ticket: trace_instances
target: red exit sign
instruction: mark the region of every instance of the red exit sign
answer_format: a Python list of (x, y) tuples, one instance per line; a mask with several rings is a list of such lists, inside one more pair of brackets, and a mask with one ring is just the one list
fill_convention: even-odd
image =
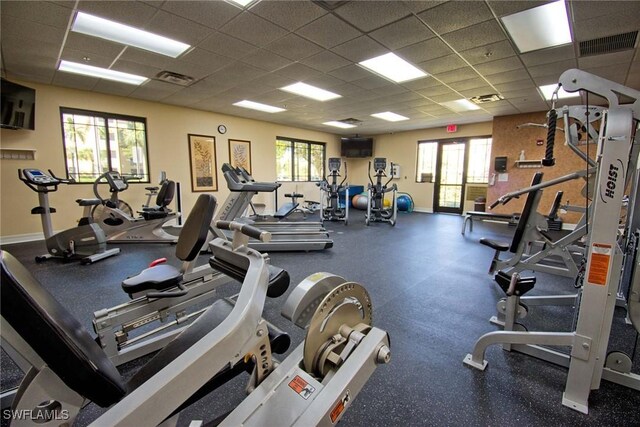
[(447, 125), (446, 130), (449, 133), (453, 133), (457, 132), (457, 125), (451, 124), (452, 125)]

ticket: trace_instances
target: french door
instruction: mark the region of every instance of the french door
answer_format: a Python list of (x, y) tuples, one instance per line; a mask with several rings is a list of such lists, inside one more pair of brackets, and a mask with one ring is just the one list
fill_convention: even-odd
[(437, 170), (436, 177), (437, 177), (434, 188), (434, 212), (440, 212), (461, 214), (463, 212), (464, 192), (466, 177), (466, 166), (467, 146), (466, 141), (452, 141), (438, 143), (438, 153), (436, 166)]

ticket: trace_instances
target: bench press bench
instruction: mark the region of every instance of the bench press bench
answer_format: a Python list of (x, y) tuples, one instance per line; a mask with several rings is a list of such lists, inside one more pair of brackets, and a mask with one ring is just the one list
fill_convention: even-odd
[(513, 226), (517, 225), (520, 215), (519, 213), (507, 214), (492, 213), (488, 212), (474, 211), (467, 211), (464, 217), (463, 225), (461, 233), (464, 237), (467, 223), (469, 223), (469, 231), (472, 232), (473, 230), (473, 220), (479, 220), (483, 221), (487, 220), (501, 222), (506, 222), (509, 226)]

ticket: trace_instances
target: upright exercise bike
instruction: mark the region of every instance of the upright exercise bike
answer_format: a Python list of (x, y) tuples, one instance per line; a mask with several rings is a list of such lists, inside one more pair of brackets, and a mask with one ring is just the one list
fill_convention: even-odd
[(83, 218), (79, 221), (79, 225), (70, 229), (54, 234), (52, 225), (51, 214), (57, 211), (49, 205), (48, 193), (57, 191), (59, 184), (72, 184), (73, 180), (55, 177), (51, 171), (47, 174), (37, 169), (18, 169), (18, 176), (29, 188), (38, 193), (39, 205), (31, 210), (32, 214), (40, 215), (47, 248), (49, 254), (36, 256), (36, 262), (42, 262), (50, 258), (60, 258), (65, 261), (80, 260), (82, 264), (88, 264), (120, 253), (120, 248), (106, 249), (106, 236), (102, 229), (91, 220), (90, 212), (92, 207), (100, 203), (97, 199), (79, 199), (75, 201), (84, 208)]
[[(178, 214), (167, 207), (172, 202), (175, 192), (175, 181), (167, 180), (162, 183), (156, 198), (156, 206), (144, 208), (140, 217), (134, 217), (130, 209), (122, 208), (129, 205), (119, 199), (119, 193), (128, 189), (129, 185), (127, 178), (116, 171), (108, 171), (97, 178), (93, 185), (93, 190), (96, 197), (100, 201), (99, 205), (94, 207), (92, 214), (94, 221), (104, 230), (108, 242), (133, 242), (156, 243), (175, 243), (177, 238), (161, 229), (164, 223), (177, 218)], [(111, 195), (109, 199), (103, 198), (99, 191), (99, 186), (104, 180), (108, 184)]]
[[(340, 175), (341, 158), (329, 158), (328, 165), (330, 182), (325, 178), (322, 182), (318, 183), (321, 192), (320, 203), (321, 218), (322, 222), (327, 221), (344, 221), (345, 225), (348, 225), (349, 203), (349, 184), (344, 184), (347, 178), (347, 165), (345, 161), (345, 176), (339, 184), (338, 179)], [(339, 195), (340, 191), (344, 191), (344, 206), (340, 205)]]
[[(394, 165), (391, 161), (391, 175), (386, 183), (382, 184), (382, 179), (387, 176), (385, 171), (386, 167), (386, 158), (374, 158), (374, 165), (376, 181), (374, 184), (371, 174), (371, 162), (369, 162), (369, 167), (368, 174), (370, 182), (367, 191), (368, 196), (367, 211), (365, 221), (367, 226), (372, 222), (387, 222), (395, 227), (397, 215), (397, 186), (395, 183), (389, 187), (389, 184), (393, 178), (393, 173)], [(390, 207), (384, 207), (384, 195), (389, 192), (392, 192), (392, 201)]]

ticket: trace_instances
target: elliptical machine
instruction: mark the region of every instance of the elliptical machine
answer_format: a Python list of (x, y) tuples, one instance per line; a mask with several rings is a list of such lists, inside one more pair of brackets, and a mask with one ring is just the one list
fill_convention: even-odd
[[(386, 158), (374, 158), (374, 165), (376, 182), (374, 183), (370, 173), (371, 169), (371, 162), (369, 162), (369, 167), (368, 174), (370, 182), (367, 189), (368, 200), (365, 221), (367, 226), (372, 222), (387, 222), (395, 227), (397, 215), (397, 205), (396, 201), (397, 195), (397, 185), (394, 183), (391, 187), (387, 187), (393, 178), (393, 173), (394, 165), (391, 161), (391, 175), (386, 183), (382, 184), (382, 178), (387, 176), (385, 172), (386, 166)], [(392, 203), (390, 207), (384, 208), (384, 193), (392, 192)]]
[[(323, 181), (317, 184), (321, 190), (320, 201), (321, 221), (344, 221), (345, 226), (348, 224), (349, 204), (350, 204), (349, 195), (349, 184), (344, 185), (347, 178), (347, 165), (345, 161), (345, 176), (338, 185), (338, 180), (341, 163), (341, 158), (329, 158), (328, 162), (329, 176), (332, 179), (330, 184), (326, 178)], [(340, 206), (339, 192), (344, 189), (344, 206)]]
[[(97, 178), (93, 185), (93, 191), (100, 203), (92, 209), (92, 216), (95, 222), (104, 230), (108, 242), (133, 242), (156, 243), (176, 243), (177, 237), (169, 234), (162, 229), (164, 223), (177, 218), (178, 214), (170, 210), (168, 206), (173, 199), (175, 192), (175, 181), (167, 180), (162, 183), (156, 198), (156, 206), (144, 208), (140, 217), (134, 217), (129, 205), (119, 199), (118, 194), (128, 189), (129, 185), (127, 178), (123, 176), (117, 171), (108, 171)], [(99, 192), (99, 184), (103, 181), (107, 182), (111, 195), (109, 199), (104, 199)]]
[(84, 207), (83, 216), (76, 227), (54, 234), (52, 225), (51, 214), (57, 211), (49, 205), (48, 193), (57, 191), (59, 184), (73, 184), (75, 180), (58, 178), (50, 170), (48, 175), (39, 169), (18, 169), (18, 176), (29, 188), (38, 193), (39, 205), (31, 210), (32, 214), (40, 215), (48, 254), (34, 257), (36, 262), (42, 262), (50, 258), (61, 258), (66, 262), (77, 259), (83, 264), (89, 264), (120, 253), (120, 248), (107, 249), (105, 233), (99, 226), (92, 221), (90, 212), (92, 207), (101, 203), (96, 199), (76, 199), (77, 204)]

